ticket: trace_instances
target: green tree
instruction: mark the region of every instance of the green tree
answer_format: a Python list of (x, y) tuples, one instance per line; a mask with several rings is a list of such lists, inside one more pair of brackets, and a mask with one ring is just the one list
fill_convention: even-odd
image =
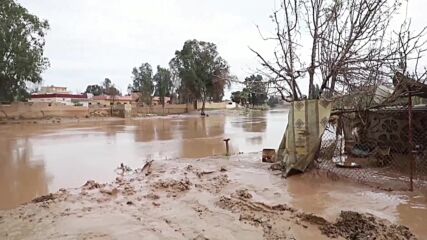
[(112, 85), (109, 89), (108, 87), (108, 90), (104, 90), (104, 94), (107, 95), (115, 97), (116, 96), (121, 96), (121, 92), (114, 86), (116, 85)]
[(86, 89), (85, 93), (90, 93), (94, 95), (94, 96), (98, 96), (103, 94), (103, 87), (97, 84), (93, 85), (88, 85)]
[(279, 98), (276, 96), (270, 96), (267, 103), (270, 107), (275, 107), (278, 103), (279, 105)]
[(263, 79), (261, 75), (252, 75), (248, 77), (246, 77), (244, 83), (245, 87), (244, 91), (248, 92), (249, 94), (248, 99), (249, 103), (253, 106), (257, 105), (261, 105), (265, 103), (268, 97), (267, 96), (267, 87), (265, 83), (264, 84)]
[(235, 102), (236, 104), (240, 104), (242, 101), (241, 91), (236, 91), (231, 93), (231, 98), (232, 102)]
[(205, 102), (214, 98), (222, 98), (225, 85), (229, 84), (231, 78), (228, 63), (223, 58), (219, 56), (216, 45), (213, 43), (195, 40), (189, 40), (184, 43), (182, 50), (175, 52), (175, 57), (170, 62), (171, 69), (176, 72), (181, 81), (179, 89), (179, 93), (189, 100), (202, 100), (202, 105), (201, 114), (205, 115)]
[(105, 78), (103, 83), (102, 84), (104, 92), (105, 95), (107, 91), (108, 92), (112, 85), (112, 81), (108, 78)]
[(231, 100), (236, 103), (243, 106), (247, 106), (246, 105), (248, 101), (248, 96), (247, 91), (236, 91), (231, 93)]
[(154, 76), (153, 79), (156, 84), (155, 89), (155, 95), (159, 96), (161, 104), (162, 104), (164, 108), (165, 104), (165, 97), (170, 97), (173, 86), (171, 73), (168, 69), (157, 66), (157, 72)]
[(144, 63), (138, 68), (133, 68), (132, 72), (133, 78), (132, 91), (137, 92), (139, 93), (140, 97), (140, 101), (145, 103), (149, 105), (151, 105), (152, 99), (152, 95), (154, 90), (153, 77), (152, 78), (153, 73), (151, 65), (148, 63)]
[(26, 92), (27, 82), (38, 83), (42, 81), (41, 74), (49, 65), (48, 59), (44, 56), (45, 36), (46, 32), (49, 28), (49, 23), (45, 20), (41, 20), (36, 16), (29, 13), (24, 7), (12, 0), (1, 0), (0, 5), (0, 101), (12, 101), (27, 95), (22, 93)]
[(109, 78), (105, 78), (104, 82), (102, 84), (102, 93), (106, 95), (111, 96), (114, 98), (116, 96), (121, 96), (121, 93), (115, 86)]

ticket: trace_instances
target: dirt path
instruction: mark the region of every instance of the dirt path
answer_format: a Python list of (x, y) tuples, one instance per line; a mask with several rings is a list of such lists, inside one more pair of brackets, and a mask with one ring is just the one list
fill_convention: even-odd
[(408, 228), (379, 219), (369, 214), (362, 214), (344, 210), (334, 222), (298, 209), (288, 204), (287, 197), (280, 183), (285, 181), (268, 169), (270, 165), (257, 162), (258, 155), (234, 156), (230, 159), (222, 158), (213, 158), (197, 160), (171, 160), (167, 162), (153, 162), (142, 169), (127, 172), (124, 166), (124, 176), (118, 176), (115, 182), (107, 184), (100, 184), (90, 180), (80, 188), (68, 190), (63, 189), (56, 193), (38, 198), (27, 204), (12, 210), (0, 211), (0, 239), (199, 239), (331, 239), (409, 239), (416, 239)]

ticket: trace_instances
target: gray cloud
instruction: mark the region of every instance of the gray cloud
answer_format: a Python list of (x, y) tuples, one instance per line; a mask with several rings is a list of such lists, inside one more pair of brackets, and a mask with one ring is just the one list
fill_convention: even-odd
[[(248, 45), (265, 53), (271, 52), (275, 45), (261, 39), (256, 28), (256, 24), (267, 33), (271, 33), (274, 27), (268, 18), (277, 3), (273, 0), (262, 1), (258, 0), (221, 0), (211, 1), (189, 0), (123, 0), (119, 1), (107, 0), (17, 0), (31, 12), (49, 21), (51, 28), (47, 37), (46, 54), (51, 62), (51, 67), (43, 74), (44, 84), (66, 86), (73, 91), (83, 91), (88, 84), (100, 83), (105, 77), (109, 77), (123, 92), (131, 81), (131, 69), (143, 62), (149, 62), (154, 67), (158, 65), (166, 66), (176, 50), (181, 48), (185, 40), (196, 39), (214, 42), (218, 45), (219, 53), (230, 63), (233, 74), (242, 79), (259, 66), (257, 59), (248, 49)], [(409, 5), (408, 14), (418, 28), (427, 25), (422, 8), (427, 5), (426, 0), (412, 0)]]

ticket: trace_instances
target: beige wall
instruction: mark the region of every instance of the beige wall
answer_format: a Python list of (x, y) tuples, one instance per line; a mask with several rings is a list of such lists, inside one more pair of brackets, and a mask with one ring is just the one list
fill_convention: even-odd
[(166, 104), (164, 108), (160, 105), (161, 106), (144, 107), (140, 107), (135, 104), (133, 105), (132, 106), (132, 115), (135, 116), (149, 114), (181, 114), (190, 112), (194, 110), (192, 104)]
[(27, 103), (19, 102), (17, 103), (13, 103), (9, 105), (0, 105), (0, 119), (35, 119), (53, 117), (77, 117), (81, 118), (84, 117), (89, 116), (88, 108), (84, 107), (67, 106), (62, 104), (54, 103)]
[(114, 100), (116, 101), (108, 100), (90, 100), (89, 103), (90, 103), (89, 107), (107, 107), (111, 106), (112, 103), (114, 103), (114, 105), (124, 105), (131, 104), (131, 101), (125, 100)]
[(157, 114), (161, 115), (174, 114), (181, 114), (193, 111), (194, 109), (192, 104), (167, 104), (164, 109), (162, 106), (144, 107), (136, 107), (136, 105), (115, 105), (112, 110), (111, 106), (103, 107), (92, 107), (92, 108), (72, 106), (68, 106), (56, 103), (28, 103), (21, 102), (17, 103), (13, 103), (9, 105), (0, 105), (0, 120), (9, 119), (39, 119), (53, 117), (75, 118), (96, 117), (110, 117), (113, 111), (113, 116), (123, 117), (136, 116), (151, 114)]
[[(227, 105), (227, 103), (225, 102), (206, 102), (205, 105), (205, 109), (226, 109)], [(197, 104), (199, 110), (200, 108), (201, 110), (203, 103), (199, 101)]]

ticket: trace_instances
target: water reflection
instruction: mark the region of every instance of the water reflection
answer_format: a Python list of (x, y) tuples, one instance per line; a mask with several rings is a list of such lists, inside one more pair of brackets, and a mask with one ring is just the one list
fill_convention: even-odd
[[(240, 115), (232, 113), (211, 112), (209, 117), (191, 116), (156, 118), (150, 119), (84, 122), (70, 124), (38, 125), (0, 126), (0, 159), (1, 183), (0, 208), (6, 208), (30, 200), (36, 196), (44, 193), (56, 191), (60, 188), (77, 187), (83, 184), (87, 180), (91, 179), (101, 182), (111, 181), (115, 176), (114, 170), (122, 162), (134, 168), (142, 166), (146, 160), (151, 159), (162, 160), (180, 157), (187, 158), (197, 158), (215, 155), (225, 155), (226, 151), (223, 139), (230, 138), (230, 149), (231, 153), (260, 151), (264, 148), (277, 148), (283, 133), (287, 117), (287, 110), (279, 113), (258, 112), (253, 115)], [(53, 178), (47, 179), (46, 173)], [(25, 190), (27, 184), (29, 189)]]
[(186, 158), (195, 158), (216, 155), (225, 155), (225, 145), (223, 141), (225, 116), (221, 115), (211, 115), (211, 117), (195, 118), (187, 119), (184, 124), (181, 132), (183, 140), (182, 141), (182, 148), (180, 156)]
[(411, 196), (406, 202), (402, 203), (397, 206), (397, 210), (399, 215), (399, 223), (407, 226), (411, 226), (411, 230), (415, 231), (419, 236), (427, 236), (426, 220), (427, 218), (427, 193), (425, 192), (415, 196)]
[(419, 236), (427, 236), (427, 230), (425, 227), (425, 219), (427, 219), (427, 211), (426, 207), (427, 203), (426, 193), (419, 193), (415, 196), (410, 196), (410, 192), (402, 196), (397, 193), (392, 195), (381, 191), (375, 191), (371, 188), (367, 187), (362, 187), (351, 182), (340, 179), (339, 181), (328, 178), (323, 174), (317, 175), (312, 172), (307, 174), (293, 176), (287, 179), (286, 189), (290, 196), (292, 206), (305, 211), (321, 215), (332, 221), (335, 220), (342, 210), (346, 210), (370, 213), (393, 222), (397, 222), (406, 226), (411, 226), (411, 230)]
[(156, 139), (159, 140), (169, 140), (173, 138), (174, 136), (175, 127), (174, 123), (170, 120), (169, 119), (167, 120), (163, 119), (159, 121), (155, 121), (155, 127)]
[(4, 138), (0, 138), (0, 193), (2, 197), (0, 197), (0, 209), (4, 209), (14, 207), (18, 203), (22, 203), (32, 199), (40, 195), (48, 194), (48, 184), (50, 180), (47, 176), (45, 170), (43, 160), (37, 157), (33, 156), (32, 145), (27, 138), (16, 141), (14, 139)]
[(155, 131), (156, 133), (155, 126), (155, 122), (151, 119), (138, 123), (135, 129), (135, 141), (138, 142), (149, 142), (155, 140)]
[(262, 143), (263, 138), (261, 137), (263, 136), (255, 136), (257, 137), (252, 137), (246, 138), (246, 142), (252, 145), (257, 145), (261, 143)]

